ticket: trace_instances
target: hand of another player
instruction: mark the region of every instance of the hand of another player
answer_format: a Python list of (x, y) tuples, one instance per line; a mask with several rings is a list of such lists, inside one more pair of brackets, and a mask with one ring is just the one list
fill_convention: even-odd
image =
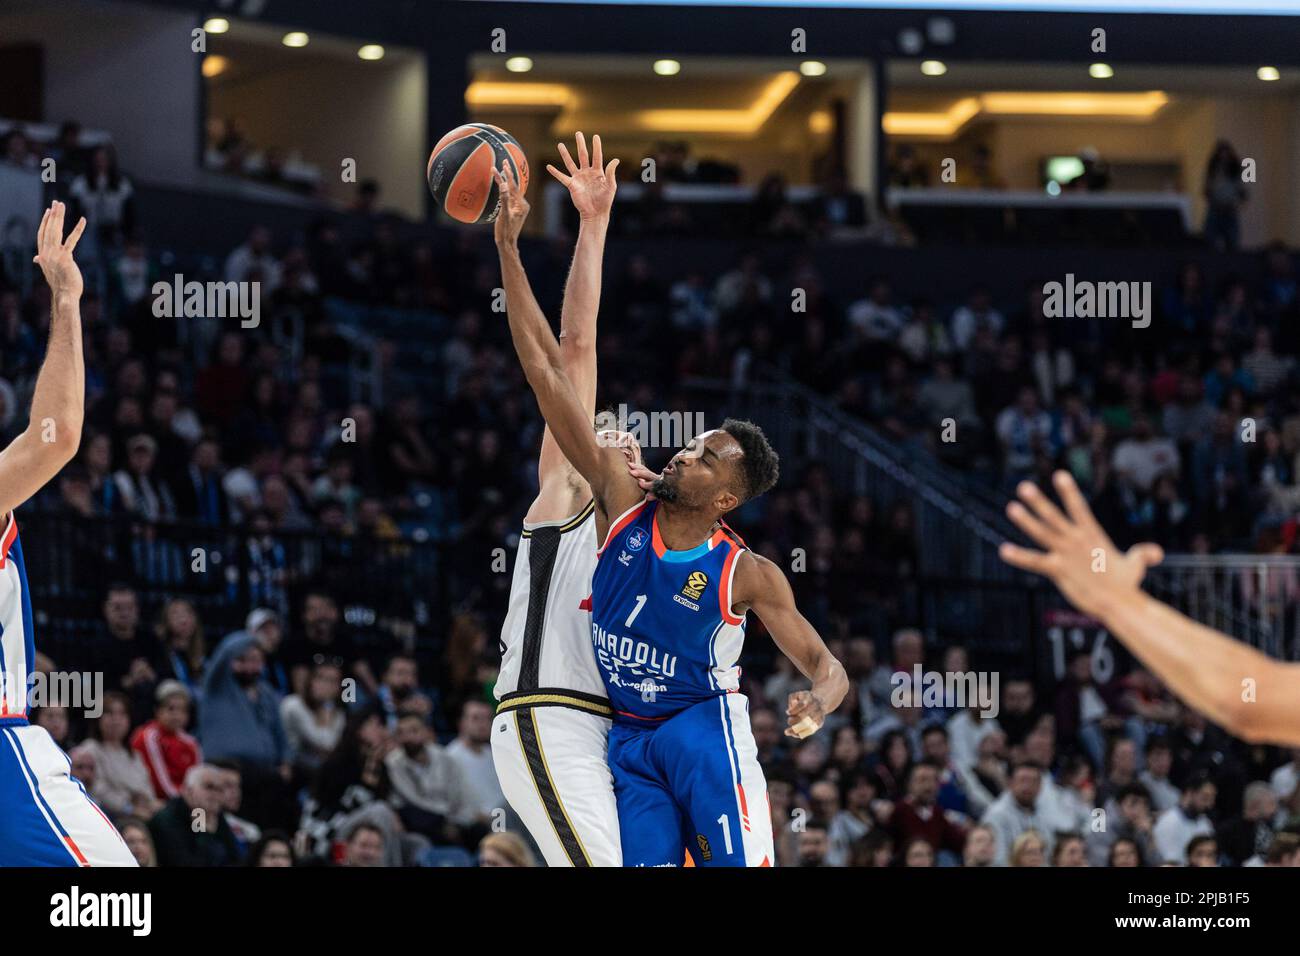
[(62, 240), (66, 207), (64, 203), (55, 201), (45, 212), (38, 230), (37, 243), (37, 254), (32, 261), (40, 267), (53, 294), (58, 295), (70, 295), (80, 299), (84, 286), (82, 275), (73, 257), (73, 252), (86, 227), (85, 217), (81, 218), (66, 241)]
[(626, 464), (628, 464), (629, 473), (635, 478), (643, 491), (650, 493), (654, 483), (660, 476), (641, 463), (630, 461)]
[(576, 132), (576, 144), (578, 159), (576, 164), (563, 143), (557, 145), (568, 172), (568, 176), (549, 163), (546, 168), (550, 174), (568, 189), (572, 201), (582, 220), (589, 221), (609, 216), (617, 187), (615, 172), (620, 160), (614, 159), (604, 165), (600, 135), (593, 136), (592, 152), (589, 157), (583, 132)]
[(497, 245), (508, 247), (516, 245), (519, 236), (530, 210), (530, 205), (521, 192), (508, 163), (503, 161), (501, 170), (493, 169), (493, 175), (498, 185), (500, 193), (500, 208), (494, 224), (494, 234)]
[(798, 691), (789, 695), (787, 708), (788, 726), (784, 733), (788, 736), (800, 739), (807, 738), (821, 728), (825, 720), (825, 712), (821, 703), (811, 691)]
[(1003, 560), (1013, 566), (1048, 577), (1076, 608), (1098, 619), (1138, 592), (1147, 569), (1163, 560), (1163, 550), (1156, 544), (1137, 544), (1125, 552), (1119, 550), (1097, 522), (1072, 476), (1062, 470), (1053, 475), (1054, 485), (1066, 508), (1065, 514), (1034, 484), (1022, 481), (1017, 490), (1020, 499), (1007, 505), (1007, 515), (1027, 536), (1045, 550), (1038, 551), (1005, 542), (999, 552)]

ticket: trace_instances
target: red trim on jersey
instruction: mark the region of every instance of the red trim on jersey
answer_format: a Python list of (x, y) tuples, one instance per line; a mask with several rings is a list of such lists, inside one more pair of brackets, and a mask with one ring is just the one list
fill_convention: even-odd
[(636, 505), (624, 512), (608, 530), (604, 541), (597, 553), (598, 559), (615, 535), (620, 532), (637, 517), (649, 502), (644, 499), (640, 504)]
[(737, 542), (743, 547), (747, 547), (743, 539), (740, 535), (723, 520), (719, 519), (719, 523), (724, 530)]
[(63, 839), (74, 856), (80, 865), (84, 867), (89, 866), (89, 863), (76, 844), (70, 836), (64, 836)]
[(579, 603), (579, 610), (591, 612), (592, 608), (592, 599), (591, 595), (589, 595)]
[(658, 521), (658, 510), (657, 508), (652, 519), (652, 547), (656, 556), (662, 559), (668, 551), (662, 539), (659, 528)]
[(745, 618), (735, 616), (732, 612), (731, 603), (731, 583), (734, 575), (735, 563), (738, 557), (742, 553), (742, 549), (733, 545), (731, 552), (724, 561), (721, 578), (718, 589), (720, 611), (724, 621), (729, 624), (736, 625), (742, 624)]
[(5, 567), (8, 554), (10, 549), (17, 537), (18, 531), (14, 514), (11, 510), (8, 515), (8, 521), (0, 541), (0, 568)]

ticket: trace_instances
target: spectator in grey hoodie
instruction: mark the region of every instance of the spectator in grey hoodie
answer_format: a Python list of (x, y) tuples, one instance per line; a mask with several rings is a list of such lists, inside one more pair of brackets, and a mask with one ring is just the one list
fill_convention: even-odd
[(285, 782), (289, 779), (288, 746), (280, 715), (280, 697), (263, 675), (266, 657), (257, 637), (246, 632), (238, 632), (225, 638), (217, 647), (210, 660), (203, 679), (204, 695), (198, 735), (207, 758), (237, 761), (244, 777), (246, 793), (258, 802), (244, 810), (253, 821), (263, 827), (283, 828), (292, 825), (296, 816)]

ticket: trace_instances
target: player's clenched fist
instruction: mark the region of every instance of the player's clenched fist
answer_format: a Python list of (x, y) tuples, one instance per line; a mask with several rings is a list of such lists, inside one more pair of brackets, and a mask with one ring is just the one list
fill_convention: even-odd
[(826, 716), (821, 702), (809, 691), (799, 691), (789, 695), (787, 713), (789, 725), (785, 731), (785, 735), (801, 739), (808, 737), (821, 728)]

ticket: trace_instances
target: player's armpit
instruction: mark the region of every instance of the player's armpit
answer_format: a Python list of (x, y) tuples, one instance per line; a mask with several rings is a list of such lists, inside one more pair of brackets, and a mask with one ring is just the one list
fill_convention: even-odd
[(752, 609), (770, 633), (779, 648), (813, 684), (811, 692), (826, 714), (838, 707), (848, 690), (847, 676), (842, 665), (831, 653), (816, 631), (797, 608), (791, 586), (779, 566), (761, 556), (746, 550), (738, 561), (732, 588), (734, 605)]

